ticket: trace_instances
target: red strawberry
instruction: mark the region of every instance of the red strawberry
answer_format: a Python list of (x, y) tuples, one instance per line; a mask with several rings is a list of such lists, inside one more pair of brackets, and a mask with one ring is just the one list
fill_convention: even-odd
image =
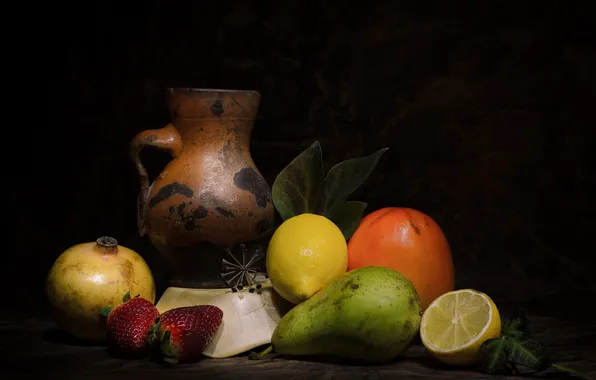
[(130, 299), (130, 292), (123, 297), (123, 303), (112, 308), (102, 308), (101, 313), (107, 315), (106, 330), (106, 339), (108, 346), (115, 355), (126, 357), (141, 357), (148, 354), (149, 346), (146, 342), (149, 328), (159, 316), (159, 312), (155, 307), (152, 302), (138, 296), (134, 298)]
[(159, 342), (163, 358), (166, 362), (173, 363), (184, 361), (195, 361), (199, 359), (202, 353), (213, 338), (222, 322), (223, 316), (223, 312), (219, 307), (210, 305), (199, 305), (172, 309), (162, 314), (157, 320), (155, 325), (150, 328), (149, 339), (151, 341)]

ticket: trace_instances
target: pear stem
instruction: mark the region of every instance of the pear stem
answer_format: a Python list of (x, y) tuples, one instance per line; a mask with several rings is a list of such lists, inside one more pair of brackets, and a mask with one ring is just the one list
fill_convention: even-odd
[(255, 352), (251, 352), (249, 356), (249, 359), (252, 360), (258, 360), (262, 359), (267, 355), (273, 352), (273, 345), (269, 345), (266, 349), (259, 353)]

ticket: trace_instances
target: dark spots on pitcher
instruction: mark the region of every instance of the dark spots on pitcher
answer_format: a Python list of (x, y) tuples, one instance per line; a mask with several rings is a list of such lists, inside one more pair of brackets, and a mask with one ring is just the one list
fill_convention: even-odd
[(179, 229), (183, 226), (185, 230), (190, 232), (199, 227), (199, 222), (203, 219), (208, 218), (208, 211), (205, 207), (201, 206), (194, 209), (190, 207), (193, 202), (188, 202), (182, 203), (177, 206), (172, 206), (171, 209), (174, 209), (178, 217), (173, 223), (174, 229)]
[(193, 231), (197, 225), (195, 223), (195, 219), (191, 216), (189, 216), (185, 218), (184, 222), (184, 226), (186, 231)]
[(234, 175), (234, 184), (240, 189), (249, 191), (255, 198), (256, 203), (258, 207), (263, 208), (267, 207), (268, 204), (272, 202), (270, 189), (264, 179), (252, 168), (243, 168)]
[(273, 226), (270, 220), (266, 218), (260, 220), (259, 221), (256, 226), (257, 233), (260, 235), (264, 235), (265, 234), (271, 230)]
[(177, 210), (177, 214), (182, 218), (184, 218), (184, 210), (186, 206), (186, 203), (182, 203), (178, 205)]
[(166, 200), (172, 196), (178, 194), (190, 199), (193, 195), (193, 190), (187, 186), (178, 182), (174, 182), (165, 186), (161, 188), (158, 192), (149, 202), (149, 208), (153, 207), (157, 204), (161, 202)]
[(221, 215), (225, 217), (235, 217), (235, 215), (230, 211), (222, 207), (216, 207), (216, 209), (215, 210)]
[(222, 115), (224, 112), (224, 108), (222, 103), (221, 100), (218, 99), (214, 101), (211, 106), (210, 109), (213, 115), (218, 117)]
[[(223, 161), (224, 165), (230, 165), (232, 162), (233, 158), (236, 154), (236, 153), (234, 149), (230, 144), (230, 140), (226, 140), (224, 143), (223, 147), (221, 149), (221, 154)], [(228, 133), (231, 133), (229, 128), (226, 129), (228, 129)]]
[(202, 206), (198, 206), (192, 213), (193, 217), (198, 220), (204, 219), (207, 218), (208, 214), (208, 210), (204, 207)]
[(236, 150), (236, 151), (240, 152), (244, 150), (244, 144), (240, 137), (240, 136), (237, 132), (236, 135), (234, 139), (234, 146)]
[(171, 109), (170, 116), (172, 120), (176, 120), (178, 117), (178, 111), (180, 107), (180, 104), (176, 104), (175, 108)]
[(414, 224), (410, 221), (409, 223), (411, 228), (412, 228), (417, 235), (420, 235), (420, 228)]

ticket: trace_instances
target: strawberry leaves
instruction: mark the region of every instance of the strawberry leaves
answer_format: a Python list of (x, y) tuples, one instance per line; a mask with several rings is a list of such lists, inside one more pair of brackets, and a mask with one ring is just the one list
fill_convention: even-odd
[[(127, 292), (123, 297), (122, 302), (124, 303), (130, 300), (131, 299), (131, 295), (130, 292)], [(137, 295), (135, 298), (140, 296), (141, 295)]]
[(519, 310), (503, 325), (501, 337), (488, 340), (481, 345), (481, 351), (484, 357), (484, 367), (487, 373), (492, 374), (501, 371), (506, 371), (513, 375), (535, 373), (552, 368), (569, 375), (584, 379), (588, 379), (586, 376), (572, 369), (554, 363), (553, 357), (547, 354), (544, 349), (534, 338), (531, 333), (529, 325), (529, 321), (523, 310)]
[(163, 356), (163, 360), (168, 363), (173, 364), (178, 363), (178, 359), (179, 355), (177, 350), (173, 346), (171, 343), (171, 332), (168, 330), (166, 330), (163, 335), (160, 344)]
[[(108, 317), (111, 312), (111, 311), (115, 308), (111, 306), (108, 306), (104, 307), (100, 307), (99, 312), (100, 316), (104, 317)], [(122, 303), (125, 303), (132, 299), (129, 291), (123, 296), (122, 301)], [(140, 297), (140, 293), (134, 297), (136, 298)]]

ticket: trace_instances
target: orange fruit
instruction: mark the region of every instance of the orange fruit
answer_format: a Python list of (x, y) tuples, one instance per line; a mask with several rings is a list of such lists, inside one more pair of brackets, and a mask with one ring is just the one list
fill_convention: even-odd
[(387, 207), (375, 211), (364, 217), (359, 226), (348, 242), (348, 270), (372, 265), (388, 267), (401, 273), (412, 282), (418, 293), (423, 311), (427, 308), (434, 299), (454, 289), (454, 266), (450, 249), (447, 239), (438, 224), (429, 216), (417, 210), (399, 207)]

